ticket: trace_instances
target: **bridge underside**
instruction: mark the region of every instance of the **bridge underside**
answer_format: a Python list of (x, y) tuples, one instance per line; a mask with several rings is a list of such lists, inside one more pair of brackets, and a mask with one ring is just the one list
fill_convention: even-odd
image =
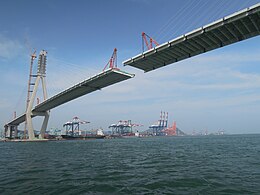
[(146, 72), (180, 61), (202, 53), (203, 53), (228, 45), (250, 38), (256, 36), (260, 34), (260, 3), (256, 4), (256, 5), (233, 14), (216, 21), (170, 41), (156, 47), (134, 57), (123, 62), (125, 65), (129, 65), (143, 70)]
[[(105, 71), (104, 71), (99, 74), (92, 77), (83, 81), (52, 97), (43, 102), (35, 107), (32, 111), (32, 117), (38, 116), (47, 111), (60, 105), (70, 101), (79, 97), (103, 88), (114, 84), (128, 79), (134, 77), (134, 75), (121, 71), (118, 69), (109, 69)], [(18, 125), (22, 123), (26, 120), (26, 115), (24, 112), (24, 114), (20, 116), (6, 124), (6, 125), (10, 126), (14, 126)]]

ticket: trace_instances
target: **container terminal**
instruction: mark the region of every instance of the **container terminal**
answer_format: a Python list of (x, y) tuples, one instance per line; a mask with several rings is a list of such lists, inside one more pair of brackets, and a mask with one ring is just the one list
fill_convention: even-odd
[[(143, 126), (143, 124), (136, 123), (132, 123), (132, 120), (120, 120), (116, 123), (109, 125), (108, 130), (104, 131), (102, 128), (89, 130), (83, 130), (82, 126), (90, 123), (89, 121), (83, 120), (76, 116), (63, 124), (63, 130), (56, 129), (52, 129), (46, 132), (42, 141), (55, 140), (77, 140), (100, 139), (125, 138), (143, 137), (160, 136), (182, 136), (187, 135), (177, 127), (175, 120), (172, 126), (168, 126), (168, 112), (161, 112), (160, 117), (158, 121), (154, 124), (150, 125), (148, 129), (144, 131), (140, 131), (138, 128)], [(23, 137), (23, 130), (17, 130), (17, 136), (12, 139), (4, 139), (7, 141), (26, 141)], [(40, 133), (39, 131), (34, 131), (37, 138)]]

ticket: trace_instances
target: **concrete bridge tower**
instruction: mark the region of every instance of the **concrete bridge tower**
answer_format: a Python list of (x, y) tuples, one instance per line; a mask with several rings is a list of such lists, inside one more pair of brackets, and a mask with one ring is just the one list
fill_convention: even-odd
[(29, 140), (31, 140), (35, 139), (35, 137), (32, 120), (32, 116), (44, 116), (44, 118), (40, 132), (39, 138), (43, 140), (44, 136), (47, 126), (49, 118), (49, 115), (50, 111), (40, 112), (32, 112), (32, 110), (35, 100), (36, 95), (39, 85), (40, 81), (42, 83), (43, 95), (43, 99), (45, 100), (47, 99), (46, 80), (45, 81), (46, 73), (46, 64), (47, 52), (44, 50), (42, 50), (39, 55), (38, 62), (37, 76), (36, 74), (35, 76), (36, 78), (35, 83), (32, 94), (29, 100), (28, 106), (26, 110), (26, 119), (28, 130)]

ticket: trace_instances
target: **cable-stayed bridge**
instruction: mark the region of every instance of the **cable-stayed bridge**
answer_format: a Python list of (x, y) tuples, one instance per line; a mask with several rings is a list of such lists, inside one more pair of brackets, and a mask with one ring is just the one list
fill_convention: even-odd
[[(194, 56), (244, 40), (260, 35), (260, 2), (258, 4), (240, 11), (209, 24), (170, 41), (152, 48), (147, 51), (142, 53), (123, 62), (124, 65), (129, 65), (143, 70), (147, 72)], [(20, 116), (8, 122), (5, 126), (5, 131), (6, 137), (12, 137), (12, 132), (17, 132), (18, 125), (26, 121), (28, 124), (28, 129), (29, 139), (33, 140), (35, 137), (32, 125), (32, 118), (36, 116), (45, 116), (41, 130), (40, 137), (43, 137), (47, 126), (49, 115), (49, 110), (79, 97), (103, 88), (128, 79), (134, 77), (134, 75), (121, 71), (113, 66), (97, 75), (81, 82), (48, 99), (47, 100), (46, 93), (45, 80), (46, 60), (43, 53), (42, 61), (38, 62), (38, 70), (36, 82), (30, 102), (26, 112)], [(45, 101), (33, 108), (33, 104), (38, 85), (40, 81), (42, 81), (44, 97)], [(114, 58), (111, 58), (110, 63), (114, 62)]]
[[(46, 66), (46, 64), (38, 64), (38, 70), (44, 70), (44, 71), (38, 71), (36, 82), (31, 99), (30, 100), (29, 107), (27, 108), (27, 112), (12, 120), (8, 122), (5, 126), (5, 131), (7, 135), (6, 137), (12, 137), (13, 131), (16, 135), (18, 125), (26, 121), (27, 121), (28, 125), (28, 129), (29, 139), (35, 139), (34, 130), (32, 124), (32, 118), (36, 116), (45, 116), (41, 130), (40, 135), (43, 138), (46, 130), (49, 116), (49, 110), (50, 110), (63, 104), (82, 96), (93, 92), (114, 84), (134, 77), (134, 75), (125, 72), (118, 69), (119, 68), (111, 67), (109, 69), (105, 70), (98, 74), (75, 85), (63, 91), (44, 101), (38, 105), (33, 108), (32, 107), (37, 89), (38, 86), (37, 81), (38, 77), (40, 79), (44, 78), (45, 72), (45, 68), (41, 68), (41, 66)], [(45, 88), (45, 85), (43, 81), (43, 88)]]
[(256, 36), (260, 35), (260, 3), (220, 19), (210, 24), (204, 26), (198, 29), (192, 31), (170, 41), (152, 48), (149, 48), (149, 50), (127, 60), (123, 62), (123, 64), (135, 67), (143, 70), (146, 72), (189, 58), (197, 55), (203, 53), (226, 46)]

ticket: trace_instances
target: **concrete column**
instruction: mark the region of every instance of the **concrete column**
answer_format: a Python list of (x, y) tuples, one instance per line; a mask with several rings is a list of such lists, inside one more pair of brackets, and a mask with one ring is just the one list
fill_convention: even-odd
[(4, 127), (4, 138), (8, 137), (7, 136), (8, 126), (6, 124)]
[(49, 117), (49, 113), (51, 112), (47, 111), (45, 114), (43, 123), (41, 129), (39, 137), (40, 139), (44, 139), (44, 136), (47, 128)]
[(18, 126), (16, 126), (18, 125), (14, 126), (14, 138), (17, 139), (18, 137)]
[[(42, 125), (40, 133), (39, 138), (43, 139), (47, 128), (49, 118), (50, 112), (51, 111), (46, 111), (44, 116), (44, 120)], [(47, 94), (46, 83), (45, 78), (43, 75), (41, 78), (43, 93), (43, 97), (45, 101), (47, 98)]]
[(8, 124), (6, 134), (6, 138), (11, 138), (11, 126), (9, 125)]
[(35, 139), (34, 128), (33, 129), (32, 118), (32, 110), (33, 104), (35, 100), (36, 95), (39, 83), (40, 77), (40, 75), (38, 75), (36, 79), (32, 95), (30, 99), (26, 113), (26, 118), (28, 130), (29, 140), (31, 140)]

